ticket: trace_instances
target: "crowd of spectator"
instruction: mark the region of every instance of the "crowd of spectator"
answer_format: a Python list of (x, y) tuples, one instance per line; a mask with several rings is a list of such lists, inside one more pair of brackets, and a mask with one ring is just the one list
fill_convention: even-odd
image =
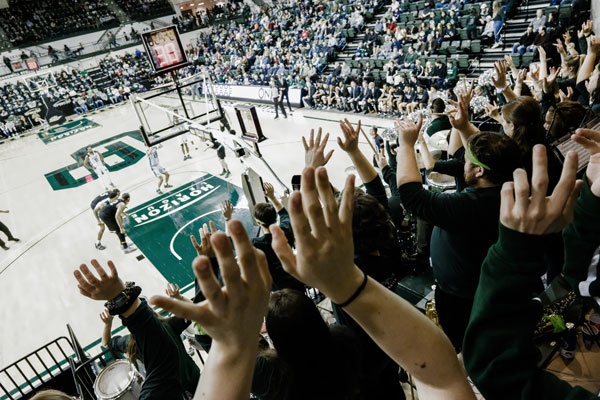
[(88, 75), (86, 70), (80, 70), (76, 68), (65, 68), (53, 74), (55, 82), (48, 78), (46, 90), (31, 84), (27, 84), (23, 81), (11, 82), (0, 85), (0, 95), (3, 101), (0, 107), (0, 120), (3, 126), (7, 124), (12, 129), (0, 129), (0, 136), (5, 138), (14, 136), (22, 133), (33, 127), (44, 124), (43, 118), (44, 100), (52, 104), (59, 102), (72, 103), (74, 113), (81, 114), (112, 104), (116, 104), (128, 98), (130, 93), (141, 92), (150, 88), (154, 83), (151, 67), (146, 56), (138, 50), (134, 53), (126, 53), (121, 56), (109, 56), (100, 61), (99, 67), (105, 78), (101, 83), (97, 83)]
[[(526, 35), (550, 35), (553, 42), (516, 45), (515, 54), (537, 51), (540, 61), (521, 69), (512, 56), (496, 62), (493, 70), (476, 79), (459, 81), (454, 61), (420, 61), (438, 50), (436, 37), (452, 33), (464, 4), (458, 0), (426, 1), (422, 14), (431, 19), (403, 37), (397, 23), (410, 2), (393, 0), (388, 14), (371, 29), (365, 29), (367, 15), (374, 15), (381, 5), (374, 1), (347, 5), (326, 0), (309, 3), (280, 3), (268, 12), (251, 14), (247, 23), (215, 27), (187, 51), (195, 64), (180, 74), (193, 74), (206, 64), (216, 81), (272, 85), (276, 110), (285, 84), (305, 87), (305, 105), (341, 111), (415, 116), (399, 120), (385, 139), (372, 129), (376, 165), (360, 148), (361, 123), (340, 122), (337, 145), (353, 164), (365, 190), (355, 188), (353, 175), (344, 182), (330, 182), (327, 172), (329, 134), (313, 133), (303, 139), (306, 161), (299, 190), (293, 191), (286, 209), (268, 183), (263, 186), (267, 200), (251, 210), (262, 236), (250, 240), (229, 201), (221, 207), (227, 234), (205, 226), (191, 244), (199, 256), (190, 263), (196, 276), (194, 298), (185, 299), (169, 285), (170, 297), (154, 296), (149, 302), (139, 297), (141, 288), (122, 282), (112, 261), (107, 270), (96, 261), (75, 271), (79, 292), (92, 299), (106, 301), (109, 314), (120, 317), (147, 372), (141, 399), (158, 399), (188, 396), (225, 400), (254, 397), (261, 399), (350, 399), (403, 398), (400, 368), (412, 376), (420, 398), (474, 399), (473, 386), (488, 400), (534, 398), (592, 400), (599, 394), (569, 384), (538, 366), (539, 352), (534, 343), (534, 327), (545, 320), (538, 298), (546, 285), (561, 281), (576, 295), (600, 307), (600, 282), (597, 271), (600, 242), (600, 130), (580, 129), (600, 107), (600, 42), (589, 20), (573, 32), (537, 15)], [(142, 53), (104, 60), (99, 66), (111, 80), (109, 95), (76, 69), (57, 76), (59, 87), (48, 93), (57, 98), (74, 92), (83, 113), (89, 105), (123, 100), (130, 91), (143, 90), (152, 70)], [(399, 227), (406, 218), (418, 218), (419, 255), (434, 272), (437, 326), (387, 286), (393, 278), (407, 274), (406, 258), (399, 243)], [(197, 341), (210, 353), (201, 375), (182, 345), (179, 335), (193, 320)], [(366, 33), (355, 54), (356, 68), (346, 63), (333, 63), (331, 73), (323, 73), (350, 32)], [(493, 44), (498, 44), (504, 16), (514, 12), (518, 1), (494, 2), (486, 18)], [(564, 322), (546, 325), (560, 345), (560, 355), (567, 361), (575, 356), (575, 345), (566, 336), (574, 332)], [(305, 291), (315, 287), (331, 300), (335, 324), (329, 326)], [(20, 83), (2, 88), (2, 95), (17, 105), (34, 100)], [(454, 194), (427, 190), (433, 173), (449, 175), (454, 182)], [(445, 131), (446, 150), (435, 158), (428, 137)], [(597, 341), (600, 324), (580, 316), (571, 323), (583, 325)], [(556, 153), (557, 143), (568, 139), (580, 146), (580, 152)], [(488, 8), (482, 6), (471, 22), (470, 37), (480, 38), (477, 27)], [(170, 311), (177, 317), (162, 322), (148, 304)], [(496, 121), (488, 131), (475, 124), (478, 115)], [(126, 346), (109, 338), (103, 342), (121, 352)], [(386, 72), (376, 80), (372, 60)], [(578, 158), (587, 159), (580, 172)], [(262, 331), (270, 340), (257, 340)]]
[[(578, 342), (566, 338), (584, 332), (590, 349), (599, 334), (598, 316), (563, 317), (576, 325), (547, 323), (539, 299), (546, 285), (562, 284), (588, 302), (584, 309), (600, 306), (600, 280), (597, 272), (600, 243), (600, 131), (578, 128), (600, 109), (599, 66), (600, 39), (592, 33), (574, 46), (582, 62), (571, 65), (568, 53), (555, 62), (546, 58), (530, 70), (518, 70), (508, 59), (495, 62), (494, 75), (485, 80), (458, 83), (454, 88), (455, 100), (437, 98), (426, 104), (438, 109), (440, 102), (450, 109), (435, 114), (448, 122), (447, 159), (435, 160), (428, 143), (431, 125), (443, 125), (436, 120), (427, 128), (421, 111), (415, 122), (400, 118), (385, 141), (373, 128), (376, 166), (359, 145), (361, 123), (340, 122), (337, 146), (350, 159), (365, 188), (356, 190), (353, 175), (344, 182), (330, 182), (326, 167), (331, 155), (329, 136), (313, 130), (304, 140), (305, 164), (300, 187), (292, 193), (286, 209), (269, 183), (263, 184), (267, 201), (251, 210), (262, 235), (251, 239), (230, 202), (224, 202), (221, 209), (227, 233), (205, 225), (191, 241), (198, 257), (190, 261), (196, 277), (194, 297), (185, 299), (172, 284), (167, 291), (170, 297), (154, 296), (149, 301), (139, 298), (141, 288), (120, 281), (116, 265), (108, 263), (108, 271), (95, 260), (74, 272), (82, 295), (105, 302), (110, 315), (119, 315), (130, 333), (127, 339), (104, 337), (105, 345), (123, 352), (132, 342), (147, 372), (140, 398), (165, 398), (166, 394), (228, 400), (253, 396), (260, 399), (341, 399), (404, 398), (399, 367), (412, 376), (420, 398), (475, 399), (474, 386), (486, 400), (528, 398), (592, 400), (599, 394), (574, 386), (538, 366), (539, 351), (533, 342), (544, 338), (560, 342), (560, 355), (566, 361), (574, 359)], [(435, 294), (436, 325), (388, 286), (393, 277), (406, 275), (408, 268), (399, 241), (399, 225), (408, 216), (419, 219), (427, 242), (427, 268), (431, 267), (436, 281)], [(201, 376), (177, 337), (193, 321), (197, 341), (209, 354)], [(498, 122), (494, 130), (482, 131), (474, 123), (474, 97), (488, 86), (493, 87), (486, 113)], [(331, 300), (335, 324), (327, 323), (305, 291), (315, 287)], [(431, 191), (424, 184), (433, 182), (433, 173), (444, 173), (454, 179), (455, 193)], [(582, 148), (560, 155), (554, 152), (556, 141), (567, 138)], [(160, 320), (148, 303), (172, 312), (178, 319)], [(102, 314), (110, 334), (110, 316)], [(549, 333), (537, 332), (540, 323)]]
[(56, 0), (45, 0), (41, 1), (27, 0), (9, 0), (9, 7), (0, 9), (0, 26), (7, 35), (9, 40), (13, 46), (18, 46), (74, 34), (101, 29), (118, 25), (117, 18), (104, 1), (96, 0), (75, 0), (67, 2)]
[(135, 20), (141, 21), (173, 14), (174, 12), (171, 2), (167, 0), (116, 0), (116, 2), (122, 10), (123, 9), (128, 15), (128, 16)]

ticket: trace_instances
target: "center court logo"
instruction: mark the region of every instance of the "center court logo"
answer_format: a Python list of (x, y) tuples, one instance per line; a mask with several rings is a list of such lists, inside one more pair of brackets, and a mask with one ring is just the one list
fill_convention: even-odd
[(167, 194), (167, 196), (140, 209), (129, 215), (133, 227), (139, 227), (156, 221), (180, 211), (205, 198), (220, 188), (221, 186), (214, 186), (206, 182), (198, 182), (178, 190), (176, 192)]

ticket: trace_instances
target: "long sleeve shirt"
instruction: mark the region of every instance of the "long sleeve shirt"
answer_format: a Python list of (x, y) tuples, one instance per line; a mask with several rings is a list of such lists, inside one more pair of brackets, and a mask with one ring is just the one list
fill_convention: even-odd
[[(463, 357), (468, 374), (486, 400), (588, 400), (599, 398), (581, 387), (573, 387), (553, 374), (536, 367), (541, 354), (533, 342), (533, 332), (536, 324), (542, 316), (542, 307), (539, 301), (533, 300), (535, 289), (539, 284), (539, 277), (547, 270), (543, 258), (545, 236), (520, 233), (500, 225), (499, 241), (491, 247), (483, 263), (480, 280), (463, 345)], [(586, 226), (590, 223), (585, 221)]]
[(134, 313), (126, 318), (122, 318), (123, 325), (127, 327), (135, 341), (144, 363), (146, 370), (146, 378), (142, 387), (139, 400), (147, 400), (182, 399), (184, 391), (194, 392), (200, 377), (200, 372), (197, 366), (187, 353), (179, 336), (181, 331), (176, 332), (171, 323), (161, 321), (143, 298), (140, 305)]
[(478, 282), (481, 264), (490, 246), (496, 242), (498, 236), (497, 223), (499, 216), (501, 187), (477, 188), (468, 187), (460, 193), (438, 193), (425, 190), (420, 182), (409, 182), (399, 187), (402, 203), (409, 212), (435, 225), (432, 234), (430, 246), (432, 266), (437, 283), (445, 292), (461, 298), (470, 299), (474, 297)]

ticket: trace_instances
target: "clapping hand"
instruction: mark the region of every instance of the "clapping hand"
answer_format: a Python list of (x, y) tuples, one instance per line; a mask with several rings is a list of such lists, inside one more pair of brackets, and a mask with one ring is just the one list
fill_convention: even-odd
[(541, 235), (559, 232), (572, 221), (574, 209), (582, 182), (576, 180), (578, 160), (577, 153), (571, 152), (567, 155), (559, 182), (550, 196), (547, 197), (548, 181), (546, 148), (542, 145), (536, 145), (533, 150), (533, 165), (531, 185), (531, 194), (526, 171), (522, 169), (514, 170), (514, 182), (504, 182), (501, 193), (500, 221), (506, 227), (519, 232), (534, 235)]
[(560, 90), (559, 91), (560, 102), (566, 101), (571, 99), (574, 93), (573, 88), (574, 87), (569, 86), (568, 85), (567, 90), (566, 94), (562, 89)]
[(245, 351), (250, 346), (256, 346), (256, 342), (263, 319), (266, 314), (271, 285), (271, 280), (265, 255), (253, 247), (242, 223), (235, 220), (228, 223), (228, 229), (240, 263), (236, 260), (230, 240), (223, 232), (217, 232), (211, 236), (210, 241), (215, 251), (225, 286), (221, 287), (213, 271), (208, 257), (200, 256), (193, 260), (192, 266), (206, 300), (196, 304), (163, 296), (152, 296), (151, 303), (180, 317), (197, 322), (215, 342), (234, 353)]
[(197, 256), (205, 256), (210, 258), (214, 257), (214, 251), (210, 243), (210, 239), (211, 235), (217, 231), (215, 226), (213, 222), (209, 220), (210, 227), (210, 231), (205, 223), (199, 230), (199, 233), (201, 241), (199, 245), (194, 235), (190, 235), (191, 242), (197, 252)]
[(290, 219), (296, 239), (296, 256), (290, 247), (283, 231), (275, 223), (270, 227), (273, 237), (272, 246), (286, 271), (309, 286), (316, 287), (336, 303), (342, 303), (354, 292), (363, 279), (363, 275), (354, 264), (354, 252), (352, 232), (352, 223), (354, 184), (354, 176), (350, 175), (347, 179), (339, 206), (333, 194), (325, 168), (314, 169), (307, 168), (303, 171), (301, 191), (294, 191), (290, 198)]
[(320, 126), (315, 140), (314, 135), (314, 129), (311, 129), (310, 137), (308, 143), (307, 142), (305, 137), (303, 135), (302, 139), (305, 151), (305, 167), (311, 167), (315, 168), (326, 165), (335, 150), (331, 149), (325, 156), (324, 152), (329, 138), (329, 133), (326, 134), (321, 141), (322, 129)]

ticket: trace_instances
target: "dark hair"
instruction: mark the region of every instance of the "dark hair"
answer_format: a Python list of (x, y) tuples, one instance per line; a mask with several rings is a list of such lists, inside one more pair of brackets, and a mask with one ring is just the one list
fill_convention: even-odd
[[(270, 377), (268, 398), (285, 400), (316, 399), (334, 399), (338, 400), (352, 398), (351, 393), (356, 392), (358, 387), (357, 366), (352, 366), (358, 361), (350, 346), (344, 346), (343, 339), (325, 323), (313, 301), (301, 292), (289, 288), (274, 292), (271, 296), (265, 322), (268, 333), (276, 351), (266, 351), (263, 356), (271, 357), (278, 367)], [(338, 385), (331, 385), (335, 381)]]
[(437, 98), (433, 100), (431, 106), (433, 114), (434, 113), (443, 113), (445, 110), (445, 105), (444, 101), (440, 98)]
[(541, 144), (545, 143), (545, 131), (543, 127), (543, 122), (541, 118), (541, 106), (533, 97), (525, 96), (519, 96), (502, 107), (502, 116), (507, 121), (513, 123), (514, 127), (514, 131), (512, 137), (519, 147), (523, 154), (529, 154), (533, 147), (537, 144)]
[(586, 113), (586, 108), (578, 102), (570, 100), (566, 100), (559, 103), (554, 107), (550, 107), (548, 111), (553, 117), (552, 125), (548, 133), (553, 137), (561, 137), (578, 128), (585, 117)]
[(257, 203), (254, 208), (253, 214), (255, 218), (259, 224), (267, 227), (276, 222), (277, 217), (277, 213), (275, 209), (272, 204), (266, 203)]
[(115, 189), (112, 190), (108, 192), (109, 198), (113, 198), (119, 196), (120, 192), (120, 190), (115, 188)]
[(124, 201), (128, 201), (130, 198), (130, 197), (129, 193), (123, 193), (122, 196), (121, 196)]
[(500, 184), (512, 180), (514, 170), (523, 166), (522, 162), (523, 156), (516, 142), (506, 135), (494, 132), (482, 132), (470, 137), (468, 143), (469, 149), (478, 160), (489, 167), (489, 169), (484, 169), (485, 173), (484, 176), (491, 182), (495, 184)]
[(390, 249), (394, 247), (395, 239), (395, 228), (388, 213), (380, 202), (374, 197), (365, 193), (360, 189), (356, 189), (353, 198), (353, 215), (352, 222), (353, 240), (356, 254), (369, 254), (375, 251), (381, 251)]

